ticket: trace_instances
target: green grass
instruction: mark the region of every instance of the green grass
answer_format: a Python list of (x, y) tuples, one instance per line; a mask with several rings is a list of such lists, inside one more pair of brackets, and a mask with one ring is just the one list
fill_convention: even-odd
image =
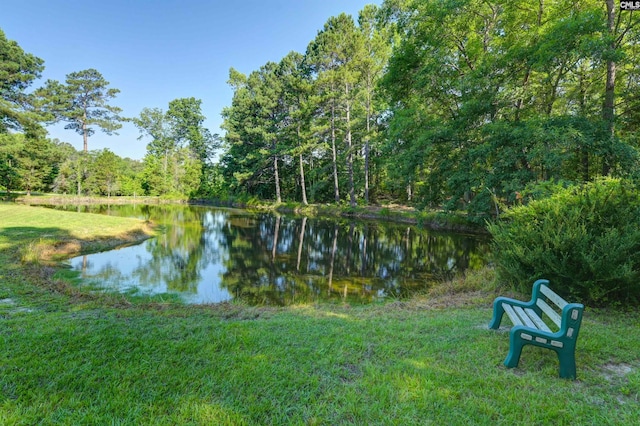
[(71, 254), (79, 254), (85, 252), (94, 252), (131, 242), (138, 241), (149, 236), (152, 232), (148, 224), (138, 219), (113, 217), (95, 214), (80, 214), (43, 208), (4, 203), (0, 203), (0, 250), (9, 248), (18, 249), (22, 256), (23, 260), (34, 262), (45, 259), (49, 259)]
[(85, 240), (90, 239), (108, 238), (143, 229), (145, 224), (137, 219), (123, 218), (94, 214), (81, 214), (38, 207), (34, 207), (12, 204), (0, 203), (0, 215), (1, 219), (0, 226), (5, 235), (12, 235), (20, 237), (41, 237), (45, 234), (55, 238), (71, 237)]
[[(322, 305), (281, 308), (255, 308), (230, 303), (213, 306), (186, 306), (154, 300), (133, 302), (120, 296), (82, 294), (54, 278), (55, 268), (20, 264), (15, 253), (20, 246), (28, 245), (37, 234), (16, 234), (0, 214), (0, 329), (0, 425), (63, 424), (256, 425), (275, 424), (369, 425), (452, 424), (569, 424), (618, 425), (634, 424), (640, 416), (640, 337), (638, 312), (586, 311), (577, 347), (578, 381), (558, 379), (558, 360), (552, 352), (526, 346), (518, 369), (507, 369), (502, 365), (509, 346), (507, 330), (491, 331), (486, 328), (491, 316), (490, 291), (475, 282), (476, 277), (451, 285), (432, 297), (365, 306)], [(74, 213), (66, 219), (56, 216), (56, 229), (66, 230), (60, 235), (75, 234)], [(44, 219), (40, 225), (23, 222), (18, 226), (50, 231), (52, 222)], [(475, 289), (485, 296), (467, 297)]]

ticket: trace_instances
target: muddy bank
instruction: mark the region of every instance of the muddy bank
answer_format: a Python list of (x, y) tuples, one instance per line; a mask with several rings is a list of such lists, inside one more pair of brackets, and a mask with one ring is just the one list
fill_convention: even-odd
[(121, 235), (91, 239), (63, 239), (52, 241), (46, 239), (33, 243), (29, 249), (30, 256), (37, 258), (38, 261), (47, 264), (56, 262), (83, 254), (94, 253), (140, 243), (154, 236), (155, 232), (152, 224), (146, 222), (141, 229), (136, 229)]

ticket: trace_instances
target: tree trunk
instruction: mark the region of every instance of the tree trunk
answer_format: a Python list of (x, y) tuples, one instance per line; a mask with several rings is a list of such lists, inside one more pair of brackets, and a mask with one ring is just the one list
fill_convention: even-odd
[(367, 263), (368, 235), (368, 227), (365, 222), (362, 233), (362, 237), (363, 235), (361, 246), (362, 246), (361, 253), (361, 265), (360, 276), (365, 277), (367, 269)]
[[(301, 182), (302, 199), (303, 205), (308, 205), (306, 190), (305, 180), (305, 176), (303, 162), (303, 156), (300, 150), (299, 157), (300, 178)], [(300, 135), (300, 126), (298, 123), (297, 129), (298, 143), (298, 147), (301, 148)]]
[(277, 248), (279, 236), (279, 232), (281, 217), (277, 215), (275, 225), (273, 241), (272, 254), (272, 262), (275, 261), (276, 256), (277, 252)]
[(304, 238), (305, 234), (307, 217), (306, 216), (302, 218), (301, 230), (299, 236), (299, 242), (297, 258), (297, 266), (296, 268), (297, 272), (300, 272), (300, 268)]
[(526, 91), (530, 77), (531, 72), (531, 68), (532, 67), (528, 66), (523, 79), (521, 86), (523, 91), (522, 95), (516, 100), (515, 110), (516, 108), (514, 121), (516, 122), (520, 121), (520, 115), (524, 102), (524, 92)]
[(338, 226), (336, 224), (334, 227), (334, 233), (330, 261), (330, 265), (328, 281), (328, 294), (330, 295), (332, 290), (332, 286), (334, 267), (335, 257), (337, 249)]
[[(582, 175), (583, 181), (586, 182), (589, 180), (589, 152), (587, 148), (583, 144), (580, 148), (579, 154), (581, 159)], [(580, 115), (586, 115), (586, 89), (584, 83), (584, 76), (581, 71), (579, 74), (579, 97)]]
[(278, 156), (274, 154), (274, 170), (275, 182), (276, 196), (276, 200), (277, 204), (282, 202), (281, 196), (281, 192), (279, 180), (278, 160)]
[[(520, 121), (520, 116), (524, 103), (524, 96), (526, 91), (527, 91), (532, 69), (531, 65), (528, 65), (521, 85), (522, 89), (522, 95), (517, 99), (515, 107), (516, 108), (515, 115), (515, 120), (516, 122)], [(539, 0), (538, 9), (537, 19), (536, 23), (538, 28), (540, 28), (542, 24), (542, 19), (544, 11), (544, 0)], [(538, 43), (538, 37), (534, 37), (534, 44)]]
[(83, 117), (82, 125), (83, 135), (84, 152), (87, 153), (88, 151), (88, 135), (87, 120), (86, 109), (85, 109)]
[[(615, 113), (614, 109), (615, 95), (616, 61), (608, 58), (606, 66), (606, 78), (604, 102), (602, 115), (607, 129), (607, 136), (611, 145), (613, 142), (615, 127)], [(616, 44), (614, 35), (615, 29), (615, 11), (614, 0), (606, 0), (607, 14), (607, 25), (608, 33), (611, 38), (611, 42), (609, 48), (611, 49), (610, 56), (616, 48)], [(603, 160), (602, 174), (606, 176), (610, 174), (612, 165), (612, 153), (605, 153)]]
[(335, 202), (339, 203), (340, 199), (339, 190), (339, 185), (337, 167), (337, 155), (336, 146), (335, 111), (335, 101), (336, 100), (332, 99), (331, 106), (331, 130), (332, 152), (333, 171), (334, 183), (334, 194)]
[[(364, 179), (365, 191), (364, 195), (366, 204), (369, 205), (369, 163), (370, 141), (370, 136), (371, 106), (371, 93), (369, 92), (367, 93), (366, 116), (366, 135), (364, 147)], [(368, 83), (369, 87), (371, 85)]]
[(347, 159), (347, 164), (349, 183), (349, 190), (350, 204), (352, 207), (356, 206), (355, 190), (354, 185), (353, 157), (352, 142), (352, 137), (350, 117), (351, 109), (351, 103), (349, 99), (349, 85), (348, 82), (345, 86), (345, 93), (347, 97), (346, 106), (346, 123)]

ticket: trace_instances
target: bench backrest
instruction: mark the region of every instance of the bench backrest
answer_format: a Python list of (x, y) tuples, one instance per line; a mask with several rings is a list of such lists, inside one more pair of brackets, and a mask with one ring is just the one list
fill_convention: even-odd
[(544, 294), (548, 300), (554, 304), (557, 308), (555, 309), (548, 304), (544, 299), (538, 296), (536, 304), (556, 325), (559, 329), (561, 326), (562, 319), (560, 314), (562, 310), (568, 303), (546, 285), (542, 284), (539, 289), (540, 289), (540, 293)]
[(569, 303), (552, 290), (547, 286), (548, 280), (538, 280), (534, 285), (534, 290), (535, 304), (557, 327), (568, 339), (572, 339), (575, 343), (580, 326), (584, 305), (577, 303)]

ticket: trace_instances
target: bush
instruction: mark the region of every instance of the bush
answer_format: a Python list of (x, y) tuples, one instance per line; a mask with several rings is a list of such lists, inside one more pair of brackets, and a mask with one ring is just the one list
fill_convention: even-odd
[(488, 226), (493, 238), (493, 244), (499, 281), (511, 283), (520, 291), (529, 292), (532, 281), (538, 278), (547, 278), (558, 292), (577, 301), (594, 305), (637, 304), (640, 299), (640, 195), (638, 187), (627, 181), (607, 178), (595, 181), (582, 186), (560, 189), (548, 198), (532, 201), (529, 205), (514, 208), (506, 212), (501, 221)]

